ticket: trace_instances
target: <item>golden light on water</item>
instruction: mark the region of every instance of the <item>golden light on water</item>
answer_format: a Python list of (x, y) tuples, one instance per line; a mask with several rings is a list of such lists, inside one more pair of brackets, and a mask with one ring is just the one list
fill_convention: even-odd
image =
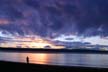
[[(47, 64), (61, 62), (59, 63), (64, 63), (64, 55), (62, 54), (58, 54), (60, 55), (52, 53), (47, 54), (41, 53), (25, 53), (23, 54), (21, 53), (19, 54), (22, 59), (20, 59), (24, 61), (22, 62), (27, 62), (26, 58), (28, 57), (29, 59), (29, 63), (42, 64)], [(62, 62), (62, 60), (63, 60), (63, 61)]]
[(47, 58), (49, 57), (45, 54), (41, 54), (31, 55), (28, 54), (29, 59), (30, 63), (35, 63), (36, 62), (40, 64), (46, 64), (48, 62)]

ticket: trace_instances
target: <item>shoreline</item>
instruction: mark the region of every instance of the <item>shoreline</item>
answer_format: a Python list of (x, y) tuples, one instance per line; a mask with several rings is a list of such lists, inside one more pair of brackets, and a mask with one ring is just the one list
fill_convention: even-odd
[(4, 48), (0, 47), (0, 51), (13, 52), (28, 52), (33, 53), (37, 52), (42, 53), (80, 53), (93, 54), (108, 54), (108, 51), (95, 50), (81, 49), (41, 49), (37, 48), (39, 49), (29, 48)]
[(108, 68), (99, 68), (85, 67), (77, 67), (73, 66), (69, 67), (67, 66), (63, 66), (49, 65), (35, 64), (33, 64), (21, 63), (15, 62), (1, 61), (0, 62), (1, 68), (1, 72), (3, 68), (3, 71), (7, 70), (5, 71), (9, 70), (7, 71), (12, 72), (10, 71), (14, 72), (12, 71), (16, 72), (16, 71), (20, 72), (24, 71), (25, 72), (34, 72), (38, 71), (38, 72), (42, 71), (49, 72), (51, 71), (54, 72), (52, 71), (56, 72), (58, 71), (63, 72), (61, 71), (66, 72), (70, 71), (79, 72), (85, 72), (89, 71), (94, 72), (99, 72), (97, 71), (105, 72), (106, 71), (107, 72)]
[[(1, 69), (1, 71), (5, 71), (4, 72), (8, 70), (10, 72), (16, 72), (16, 71), (20, 72), (24, 71), (25, 72), (37, 72), (35, 71), (42, 72), (40, 71), (45, 72), (43, 71), (47, 72), (51, 72), (49, 71), (55, 72), (59, 72), (57, 71), (64, 72), (71, 72), (69, 71), (74, 72), (72, 71), (77, 72), (85, 72), (89, 71), (94, 72), (99, 72), (97, 71), (102, 72), (108, 72), (108, 68), (103, 68), (93, 67), (89, 67), (75, 66), (68, 66), (54, 65), (37, 64), (29, 63), (31, 64), (27, 63), (14, 62), (6, 61), (0, 61)], [(108, 50), (107, 53), (106, 52), (102, 52), (98, 51), (97, 53), (97, 51), (87, 50), (83, 50), (77, 49), (73, 50), (69, 50), (61, 49), (63, 50), (59, 49), (34, 49), (26, 48), (28, 49), (24, 48), (26, 49), (18, 48), (0, 48), (0, 51), (13, 52), (28, 52), (35, 53), (33, 52), (37, 53), (35, 52), (44, 53), (85, 53), (85, 54), (89, 53), (93, 54), (91, 53), (95, 54), (108, 54)]]

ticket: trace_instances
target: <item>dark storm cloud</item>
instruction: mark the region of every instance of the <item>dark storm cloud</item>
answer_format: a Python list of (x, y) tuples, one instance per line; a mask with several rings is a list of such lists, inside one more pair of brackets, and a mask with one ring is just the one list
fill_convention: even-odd
[(81, 3), (81, 9), (82, 7), (81, 12), (84, 13), (82, 17), (81, 15), (81, 18), (79, 22), (79, 29), (80, 33), (82, 33), (86, 32), (86, 30), (90, 29), (91, 31), (91, 33), (99, 34), (98, 29), (100, 27), (103, 29), (101, 30), (103, 33), (103, 34), (107, 35), (108, 31), (107, 26), (108, 28), (108, 1), (106, 0), (83, 0), (85, 1)]
[(10, 23), (5, 25), (1, 24), (0, 27), (0, 29), (7, 30), (11, 32), (12, 34), (13, 30), (15, 32), (17, 32), (22, 35), (25, 34), (30, 34), (32, 33), (37, 34), (43, 36), (47, 36), (55, 34), (66, 34), (78, 33), (78, 35), (92, 36), (97, 35), (102, 35), (107, 36), (108, 34), (108, 0), (0, 0), (0, 18), (3, 18), (8, 19), (11, 21)]
[(16, 8), (15, 10), (13, 3), (14, 5), (13, 0), (0, 0), (0, 18), (3, 17), (9, 18), (10, 19), (21, 18), (22, 16), (21, 12), (18, 12)]
[(14, 34), (15, 32), (20, 34), (21, 35), (25, 34), (23, 32), (18, 25), (12, 24), (8, 24), (10, 25), (0, 25), (0, 29), (9, 31), (10, 33)]
[(17, 24), (13, 24), (15, 20), (20, 19), (23, 17), (21, 12), (19, 12), (16, 8), (15, 10), (13, 0), (0, 0), (0, 30), (6, 30), (13, 34), (15, 32), (16, 32), (23, 35), (23, 32)]
[(39, 8), (40, 7), (39, 2), (38, 0), (24, 0), (25, 3), (29, 6), (31, 6), (35, 8)]

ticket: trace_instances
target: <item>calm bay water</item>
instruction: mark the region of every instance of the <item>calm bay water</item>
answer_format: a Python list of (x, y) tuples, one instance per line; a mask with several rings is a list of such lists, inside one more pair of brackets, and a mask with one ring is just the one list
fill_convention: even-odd
[(82, 54), (66, 53), (25, 53), (9, 52), (0, 52), (0, 60), (6, 61), (21, 62), (26, 62), (26, 58), (28, 55), (30, 63), (41, 64), (56, 65), (71, 66), (76, 66), (91, 67), (97, 67), (108, 68), (108, 55), (106, 54)]

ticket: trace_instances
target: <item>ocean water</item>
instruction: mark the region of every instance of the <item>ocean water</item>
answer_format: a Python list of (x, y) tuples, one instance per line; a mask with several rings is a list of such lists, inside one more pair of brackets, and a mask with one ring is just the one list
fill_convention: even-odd
[(22, 62), (26, 63), (27, 62), (26, 59), (27, 55), (29, 58), (29, 63), (40, 64), (54, 65), (67, 66), (75, 66), (90, 67), (95, 67), (104, 68), (108, 68), (108, 54), (85, 54), (69, 53), (30, 53), (14, 52), (0, 52), (0, 60), (3, 61), (7, 61), (18, 62)]

